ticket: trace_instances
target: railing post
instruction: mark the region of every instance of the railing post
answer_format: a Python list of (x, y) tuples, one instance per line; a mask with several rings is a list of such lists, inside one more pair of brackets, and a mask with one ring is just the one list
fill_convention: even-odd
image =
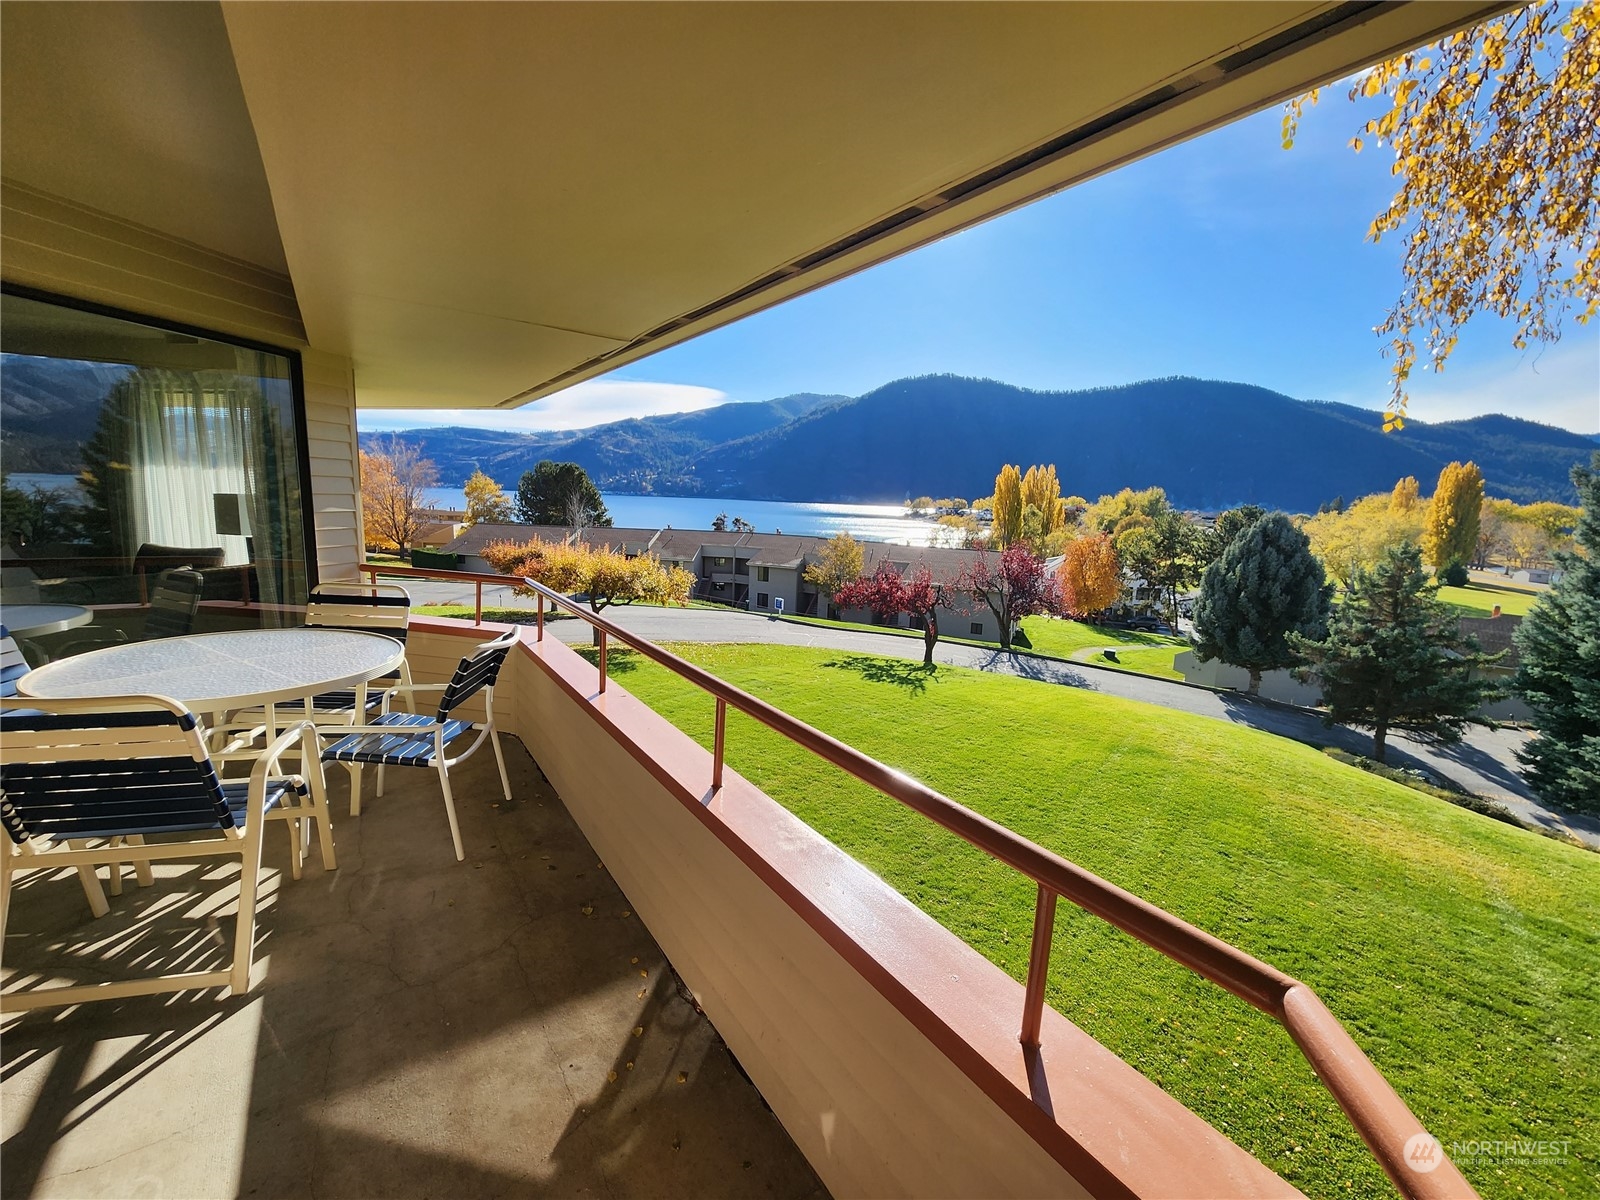
[(480, 625), (483, 623), (483, 583), (481, 579), (475, 580), (475, 624)]
[(712, 784), (713, 791), (719, 790), (723, 784), (723, 772), (725, 752), (727, 703), (720, 697), (716, 699)]
[(1033, 936), (1025, 994), (1020, 1041), (1025, 1048), (1037, 1049), (1040, 1044), (1040, 1034), (1047, 976), (1053, 938), (1053, 929), (1057, 898), (1056, 893), (1040, 882), (1038, 889)]
[(545, 596), (541, 591), (537, 596), (536, 641), (542, 641), (544, 637), (545, 613)]
[(599, 679), (598, 691), (602, 694), (606, 691), (607, 675), (608, 640), (606, 631), (597, 627), (596, 631), (598, 635), (599, 647), (598, 661)]

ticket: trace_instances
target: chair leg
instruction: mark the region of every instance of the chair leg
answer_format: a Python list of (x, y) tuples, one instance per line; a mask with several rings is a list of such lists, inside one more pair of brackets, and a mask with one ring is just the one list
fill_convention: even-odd
[(375, 795), (380, 798), (384, 795), (385, 775), (385, 764), (380, 763), (377, 767), (376, 778)]
[(455, 853), (457, 861), (464, 861), (464, 852), (458, 826), (451, 787), (449, 781), (447, 768), (441, 764), (438, 770)]
[[(76, 867), (77, 872), (92, 914), (96, 918), (104, 916), (109, 912), (109, 904), (100, 883), (96, 868), (92, 865), (84, 864)], [(65, 843), (71, 849), (83, 849), (81, 842), (76, 846), (70, 840)]]
[[(154, 875), (149, 859), (141, 859), (134, 862), (134, 868), (137, 884), (142, 887), (148, 887), (154, 885)], [(127, 838), (127, 842), (132, 845), (143, 846), (145, 843), (143, 835), (132, 835)]]
[(346, 766), (350, 776), (350, 814), (352, 818), (359, 817), (361, 813), (361, 795), (362, 765), (358, 763), (347, 763)]
[(229, 986), (232, 995), (243, 995), (249, 991), (255, 926), (255, 915), (262, 846), (262, 822), (258, 821), (255, 828), (250, 830), (241, 849), (241, 876), (233, 959), (231, 964)]
[(338, 867), (331, 825), (331, 810), (328, 803), (324, 770), (320, 761), (314, 759), (301, 765), (310, 790), (309, 803), (319, 836), (323, 870), (334, 870)]
[(497, 730), (491, 727), (490, 736), (498, 766), (503, 790), (504, 799), (508, 801), (511, 799), (511, 792), (507, 770)]
[(303, 862), (305, 854), (303, 834), (300, 817), (291, 814), (283, 822), (288, 831), (290, 849), (291, 875), (293, 879), (298, 880), (302, 877)]
[(8, 916), (12, 877), (15, 861), (20, 852), (8, 837), (0, 838), (0, 949), (3, 949), (5, 928)]

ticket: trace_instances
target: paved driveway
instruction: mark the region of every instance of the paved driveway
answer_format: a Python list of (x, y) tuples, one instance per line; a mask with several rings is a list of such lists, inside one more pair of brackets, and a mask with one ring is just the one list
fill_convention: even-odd
[[(1256, 728), (1308, 743), (1370, 754), (1369, 735), (1342, 727), (1325, 727), (1315, 713), (1303, 709), (1100, 667), (941, 641), (934, 654), (938, 662), (1086, 689)], [(734, 642), (818, 647), (920, 660), (924, 649), (920, 639), (809, 625), (733, 610), (611, 606), (603, 614), (625, 629), (652, 641)], [(1473, 728), (1462, 744), (1453, 747), (1433, 746), (1402, 736), (1390, 736), (1390, 765), (1415, 768), (1449, 780), (1475, 794), (1493, 799), (1527, 820), (1551, 828), (1566, 828), (1600, 849), (1600, 821), (1553, 812), (1540, 804), (1521, 777), (1514, 751), (1528, 736), (1520, 730)], [(571, 643), (587, 643), (592, 636), (587, 624), (562, 620), (549, 627), (555, 635)]]

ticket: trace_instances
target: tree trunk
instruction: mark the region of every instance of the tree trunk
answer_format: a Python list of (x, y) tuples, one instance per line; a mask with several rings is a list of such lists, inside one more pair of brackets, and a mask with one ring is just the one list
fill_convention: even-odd
[(1379, 719), (1374, 726), (1374, 760), (1380, 764), (1386, 762), (1386, 739), (1388, 728), (1387, 720)]
[(1259, 692), (1262, 678), (1262, 673), (1260, 669), (1256, 668), (1249, 668), (1249, 684), (1247, 694), (1253, 697), (1259, 696)]
[[(596, 626), (591, 626), (592, 640), (592, 645), (598, 648), (600, 644), (600, 640), (601, 630)], [(590, 603), (591, 611), (598, 615), (604, 603), (597, 604), (592, 597)]]
[(934, 649), (939, 636), (938, 632), (937, 619), (929, 613), (924, 629), (925, 654), (924, 661), (924, 666), (932, 666)]

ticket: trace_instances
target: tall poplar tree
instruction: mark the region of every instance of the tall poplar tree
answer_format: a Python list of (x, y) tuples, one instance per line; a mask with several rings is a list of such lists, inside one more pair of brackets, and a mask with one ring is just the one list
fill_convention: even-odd
[(1355, 572), (1343, 603), (1333, 609), (1326, 638), (1314, 639), (1290, 633), (1288, 644), (1306, 658), (1321, 684), (1327, 724), (1344, 724), (1373, 729), (1375, 760), (1384, 762), (1388, 732), (1400, 728), (1443, 743), (1456, 743), (1478, 707), (1497, 693), (1496, 685), (1472, 674), (1494, 658), (1480, 654), (1476, 640), (1462, 634), (1456, 612), (1439, 600), (1425, 573), (1418, 548), (1409, 544), (1391, 549), (1375, 569)]
[(1218, 659), (1249, 671), (1249, 695), (1258, 695), (1263, 671), (1297, 666), (1304, 660), (1286, 639), (1291, 633), (1318, 640), (1326, 633), (1330, 596), (1321, 562), (1312, 554), (1309, 540), (1283, 513), (1272, 513), (1254, 522), (1232, 540), (1204, 573), (1194, 614), (1198, 657), (1203, 661)]
[(1527, 767), (1529, 781), (1540, 795), (1551, 802), (1593, 813), (1600, 813), (1600, 452), (1596, 452), (1589, 467), (1576, 466), (1571, 474), (1583, 503), (1575, 534), (1582, 554), (1563, 552), (1556, 557), (1563, 575), (1537, 602), (1515, 632), (1521, 667), (1512, 687), (1532, 707), (1537, 736), (1518, 752)]
[(993, 506), (992, 543), (996, 549), (1003, 549), (1018, 539), (1022, 534), (1023, 501), (1020, 470), (1016, 465), (1004, 465), (996, 478)]
[(1475, 463), (1450, 462), (1441, 472), (1436, 488), (1425, 515), (1422, 548), (1427, 563), (1438, 574), (1451, 573), (1453, 568), (1463, 568), (1473, 557), (1477, 544), (1484, 487), (1482, 474)]

